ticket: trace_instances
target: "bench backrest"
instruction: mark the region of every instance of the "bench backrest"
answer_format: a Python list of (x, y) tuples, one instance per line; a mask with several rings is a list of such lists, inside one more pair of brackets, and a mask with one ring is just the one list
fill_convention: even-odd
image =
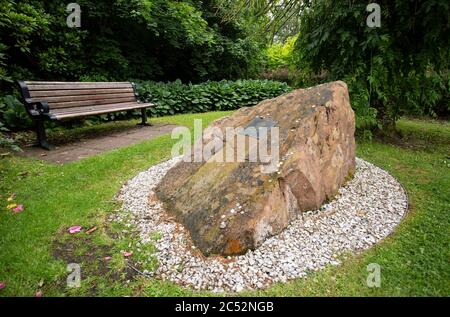
[(55, 82), (33, 81), (23, 81), (19, 83), (23, 96), (27, 103), (44, 102), (48, 102), (50, 109), (88, 106), (90, 107), (98, 105), (112, 104), (132, 102), (136, 102), (136, 96), (134, 86), (131, 82)]

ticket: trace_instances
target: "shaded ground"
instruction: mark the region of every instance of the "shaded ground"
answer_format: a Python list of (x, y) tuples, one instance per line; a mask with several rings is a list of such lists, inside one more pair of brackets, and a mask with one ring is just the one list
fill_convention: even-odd
[(140, 126), (127, 128), (117, 131), (113, 131), (106, 135), (99, 136), (94, 133), (88, 137), (84, 137), (69, 143), (60, 143), (55, 150), (50, 151), (34, 146), (30, 146), (23, 148), (24, 152), (18, 153), (22, 156), (49, 161), (50, 162), (60, 164), (75, 161), (111, 150), (120, 148), (141, 142), (146, 140), (150, 140), (154, 138), (171, 132), (175, 125), (165, 124), (158, 123), (151, 126)]

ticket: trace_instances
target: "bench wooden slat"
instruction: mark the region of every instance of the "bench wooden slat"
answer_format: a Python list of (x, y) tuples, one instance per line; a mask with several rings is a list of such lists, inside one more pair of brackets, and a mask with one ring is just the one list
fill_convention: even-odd
[(90, 100), (79, 101), (67, 102), (49, 102), (50, 110), (54, 109), (63, 108), (77, 107), (84, 106), (88, 106), (86, 107), (93, 106), (107, 104), (123, 103), (136, 101), (134, 96), (127, 96), (129, 97), (124, 97), (108, 99)]
[(124, 103), (117, 103), (100, 105), (88, 106), (75, 107), (54, 109), (51, 113), (52, 114), (60, 114), (77, 113), (85, 111), (91, 112), (97, 109), (114, 109), (124, 107), (128, 107), (133, 106), (137, 108), (139, 108), (141, 104), (142, 103), (132, 102), (128, 102)]
[(135, 98), (134, 92), (129, 92), (127, 93), (110, 94), (88, 95), (77, 95), (73, 96), (69, 95), (65, 96), (36, 97), (32, 98), (33, 102), (44, 101), (48, 102), (50, 104), (65, 102), (83, 101), (94, 100), (102, 100), (100, 99), (112, 100), (118, 98)]
[(85, 89), (97, 89), (120, 88), (132, 88), (131, 83), (102, 83), (88, 84), (84, 83), (78, 84), (60, 84), (56, 85), (50, 84), (36, 84), (30, 83), (28, 86), (29, 91), (52, 90), (62, 90)]
[(58, 120), (63, 120), (72, 118), (76, 118), (86, 116), (98, 115), (103, 114), (114, 112), (124, 111), (145, 108), (152, 106), (152, 104), (147, 103), (143, 104), (137, 103), (122, 103), (120, 104), (99, 106), (94, 107), (90, 108), (85, 107), (75, 108), (67, 108), (71, 111), (61, 112), (53, 112), (52, 115)]
[(100, 89), (70, 90), (71, 91), (63, 90), (44, 90), (30, 91), (30, 95), (32, 98), (37, 97), (48, 97), (59, 96), (63, 96), (92, 95), (109, 94), (128, 93), (134, 93), (133, 88), (111, 88), (107, 89)]
[[(68, 82), (50, 81), (25, 81), (26, 84), (29, 85), (37, 84), (42, 85), (65, 85), (69, 84), (73, 85), (96, 84), (111, 84), (111, 82)], [(113, 84), (130, 84), (130, 82), (113, 82)]]
[(143, 107), (147, 107), (152, 104), (147, 103), (127, 102), (125, 103), (116, 103), (112, 104), (98, 105), (90, 107), (86, 106), (77, 107), (65, 108), (54, 109), (54, 110), (50, 112), (53, 114), (66, 114), (77, 113), (85, 111), (89, 112), (94, 111), (97, 109), (112, 109), (121, 108), (126, 107), (124, 108), (134, 107), (138, 108)]

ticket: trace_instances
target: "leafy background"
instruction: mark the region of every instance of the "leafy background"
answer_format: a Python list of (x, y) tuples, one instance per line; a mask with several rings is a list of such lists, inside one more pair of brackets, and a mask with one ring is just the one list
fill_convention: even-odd
[(152, 102), (157, 106), (149, 109), (153, 116), (170, 115), (178, 113), (191, 113), (213, 111), (233, 110), (246, 106), (252, 106), (263, 100), (275, 97), (292, 89), (285, 83), (266, 80), (246, 80), (228, 81), (224, 80), (218, 82), (210, 81), (200, 84), (183, 84), (179, 81), (165, 84), (160, 82), (144, 82), (138, 85), (138, 90), (141, 100)]
[[(397, 120), (404, 115), (425, 116), (448, 119), (450, 112), (450, 3), (446, 0), (381, 0), (381, 28), (369, 28), (366, 24), (368, 0), (317, 0), (313, 1), (291, 0), (167, 0), (78, 0), (82, 10), (81, 28), (68, 28), (66, 24), (66, 1), (21, 0), (0, 0), (0, 127), (3, 140), (12, 137), (7, 131), (29, 129), (31, 124), (16, 98), (18, 94), (14, 80), (136, 81), (142, 83), (140, 90), (142, 98), (158, 105), (148, 113), (154, 116), (175, 113), (230, 109), (255, 103), (288, 90), (265, 79), (281, 81), (293, 88), (302, 88), (333, 80), (343, 80), (348, 84), (352, 106), (355, 111), (358, 134), (370, 138), (373, 134), (394, 133)], [(119, 113), (88, 119), (88, 124), (130, 117), (131, 113)]]

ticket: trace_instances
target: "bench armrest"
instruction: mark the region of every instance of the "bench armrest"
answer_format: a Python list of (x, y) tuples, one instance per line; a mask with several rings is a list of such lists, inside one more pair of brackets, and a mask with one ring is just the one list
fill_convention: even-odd
[(29, 115), (33, 117), (38, 116), (40, 116), (49, 113), (49, 106), (47, 102), (43, 101), (37, 102), (33, 102), (28, 89), (27, 84), (23, 81), (17, 81), (22, 96), (22, 100), (26, 110)]
[(36, 109), (39, 113), (40, 115), (49, 113), (49, 106), (47, 102), (43, 101), (39, 102), (37, 102), (35, 103), (36, 107)]
[(132, 82), (131, 83), (133, 90), (134, 95), (137, 103), (140, 103), (139, 96), (139, 92), (138, 94), (136, 83)]
[(44, 101), (40, 102), (33, 102), (30, 100), (25, 100), (25, 107), (30, 116), (34, 117), (35, 116), (40, 116), (49, 113), (49, 107), (48, 103)]

